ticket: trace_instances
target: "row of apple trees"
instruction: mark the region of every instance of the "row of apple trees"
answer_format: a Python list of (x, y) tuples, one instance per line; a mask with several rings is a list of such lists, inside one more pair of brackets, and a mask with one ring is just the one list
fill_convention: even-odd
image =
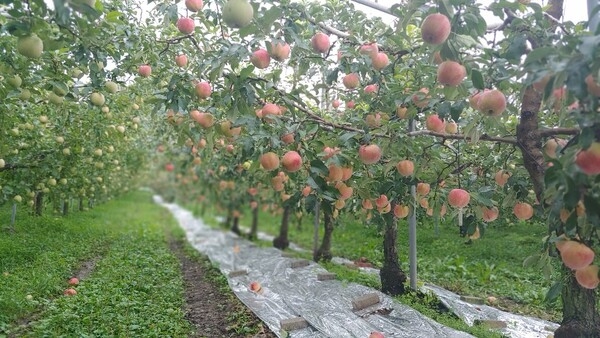
[[(597, 162), (594, 150), (595, 117), (587, 112), (596, 110), (595, 39), (582, 23), (561, 22), (562, 2), (553, 0), (547, 7), (510, 1), (497, 1), (488, 8), (500, 23), (494, 26), (484, 20), (480, 8), (470, 1), (415, 1), (390, 8), (397, 21), (391, 26), (354, 10), (349, 2), (331, 1), (324, 6), (278, 1), (256, 4), (234, 1), (209, 3), (200, 9), (160, 5), (155, 9), (172, 25), (144, 61), (168, 72), (169, 87), (160, 107), (188, 148), (178, 148), (180, 159), (172, 168), (184, 194), (218, 203), (234, 222), (243, 206), (280, 209), (284, 226), (292, 211), (321, 211), (326, 232), (314, 259), (330, 259), (329, 246), (336, 217), (341, 213), (361, 214), (384, 229), (384, 259), (381, 276), (384, 292), (402, 293), (405, 277), (398, 264), (395, 238), (397, 221), (413, 212), (420, 217), (440, 217), (446, 213), (463, 223), (464, 232), (477, 239), (485, 225), (500, 216), (529, 220), (547, 218), (549, 232), (543, 254), (527, 260), (546, 267), (550, 257), (560, 255), (565, 265), (564, 278), (555, 283), (548, 296), (562, 295), (565, 319), (556, 336), (593, 335), (599, 333), (595, 294), (598, 268), (594, 265), (596, 202), (593, 191)], [(285, 248), (287, 230), (283, 226), (273, 245)], [(158, 60), (168, 52), (172, 60)], [(415, 196), (410, 193), (412, 185), (417, 187)], [(166, 78), (157, 75), (156, 83)]]
[[(471, 0), (411, 1), (390, 7), (396, 21), (391, 25), (357, 11), (348, 1), (327, 1), (325, 5), (274, 0), (251, 4), (245, 0), (211, 1), (188, 0), (178, 3), (156, 1), (136, 7), (131, 1), (56, 2), (52, 11), (41, 1), (11, 3), (3, 37), (8, 61), (3, 71), (13, 110), (29, 117), (32, 137), (20, 141), (11, 129), (3, 130), (18, 151), (1, 149), (5, 165), (1, 175), (5, 199), (20, 187), (32, 191), (46, 188), (46, 181), (66, 176), (53, 159), (65, 155), (56, 138), (62, 136), (75, 156), (69, 163), (81, 177), (81, 185), (68, 189), (72, 193), (89, 193), (97, 183), (116, 188), (138, 169), (145, 151), (158, 150), (166, 171), (184, 195), (219, 203), (234, 223), (243, 206), (281, 208), (283, 226), (294, 211), (322, 212), (326, 232), (314, 259), (328, 259), (335, 221), (341, 212), (362, 215), (383, 229), (384, 263), (380, 273), (384, 292), (403, 293), (405, 276), (398, 262), (396, 232), (398, 219), (411, 216), (455, 219), (475, 239), (496, 217), (547, 220), (549, 235), (542, 255), (527, 259), (541, 264), (559, 253), (565, 266), (563, 279), (557, 281), (550, 293), (562, 292), (564, 320), (555, 337), (592, 336), (599, 334), (595, 292), (598, 281), (593, 250), (596, 246), (597, 190), (596, 109), (596, 37), (583, 25), (560, 21), (562, 1), (552, 0), (547, 6), (502, 0), (487, 7), (501, 24), (493, 26), (482, 17), (482, 9)], [(15, 113), (5, 115), (20, 132), (28, 121)], [(284, 226), (274, 243), (278, 248), (288, 245)], [(111, 94), (106, 81), (121, 82), (121, 90)], [(72, 80), (76, 68), (85, 71), (84, 81)], [(128, 134), (135, 123), (147, 131), (136, 135)], [(20, 87), (8, 81), (17, 72), (23, 81)], [(34, 99), (23, 103), (23, 89), (29, 89)], [(99, 97), (91, 93), (105, 91), (105, 103), (97, 106)], [(18, 176), (38, 172), (33, 183)], [(143, 100), (144, 113), (131, 109)], [(42, 52), (33, 33), (45, 43)], [(39, 121), (42, 110), (51, 122)], [(118, 168), (128, 170), (127, 175), (113, 173)], [(98, 164), (105, 154), (112, 162)], [(101, 110), (108, 101), (108, 113)]]

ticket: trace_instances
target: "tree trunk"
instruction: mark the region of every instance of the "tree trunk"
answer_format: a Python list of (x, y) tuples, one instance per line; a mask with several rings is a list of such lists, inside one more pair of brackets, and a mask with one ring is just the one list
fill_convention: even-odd
[(83, 211), (84, 209), (84, 205), (83, 198), (79, 198), (79, 204), (78, 209), (79, 211)]
[(280, 229), (280, 233), (278, 237), (274, 238), (273, 242), (273, 246), (281, 250), (288, 248), (289, 244), (288, 236), (289, 222), (289, 217), (291, 210), (290, 206), (284, 206), (281, 224)]
[(37, 216), (42, 216), (44, 208), (44, 193), (40, 191), (35, 195), (34, 208), (34, 215)]
[(576, 280), (573, 272), (566, 268), (564, 268), (567, 277), (563, 287), (561, 296), (563, 304), (563, 320), (560, 327), (554, 333), (554, 338), (570, 338), (574, 337), (581, 338), (587, 338), (600, 337), (600, 319), (596, 307), (596, 290), (586, 289), (580, 286)]
[(302, 230), (302, 227), (303, 215), (299, 216), (301, 217), (296, 217), (297, 224), (296, 225), (297, 230), (300, 231)]
[[(531, 178), (536, 196), (541, 205), (546, 205), (543, 199), (545, 163), (542, 151), (542, 142), (538, 122), (538, 116), (542, 102), (542, 93), (538, 92), (530, 85), (525, 90), (522, 102), (520, 122), (517, 128), (517, 139), (522, 155), (525, 167)], [(573, 272), (565, 269), (566, 279), (562, 289), (563, 311), (563, 320), (560, 327), (554, 334), (554, 338), (589, 337), (600, 337), (600, 320), (596, 307), (597, 300), (595, 291), (582, 288), (575, 279)], [(559, 21), (562, 15), (564, 0), (549, 0), (547, 14)], [(539, 44), (533, 39), (529, 39), (533, 49), (538, 48)], [(553, 28), (557, 23), (551, 22)], [(553, 225), (548, 223), (551, 230)]]
[(223, 227), (228, 228), (232, 228), (233, 212), (231, 208), (229, 208), (228, 211), (227, 216), (224, 223), (222, 225)]
[(384, 261), (383, 266), (380, 270), (380, 277), (382, 288), (382, 292), (392, 295), (400, 295), (405, 293), (405, 287), (404, 283), (407, 279), (405, 274), (401, 269), (398, 257), (397, 244), (397, 220), (391, 212), (383, 215), (385, 222), (385, 229), (383, 246), (384, 250)]
[(334, 230), (334, 221), (332, 213), (330, 209), (324, 208), (323, 216), (324, 218), (324, 231), (323, 238), (321, 244), (319, 248), (315, 253), (313, 258), (315, 262), (324, 261), (331, 261), (332, 258), (331, 249), (332, 234)]
[(539, 202), (542, 203), (543, 199), (544, 185), (544, 159), (542, 151), (542, 139), (540, 133), (538, 122), (538, 115), (542, 101), (542, 94), (537, 92), (531, 85), (525, 91), (523, 98), (519, 125), (517, 127), (517, 139), (522, 155), (525, 167), (528, 172), (533, 184), (534, 191)]
[(62, 214), (63, 216), (67, 216), (69, 211), (69, 202), (66, 200), (63, 201), (62, 210)]
[(241, 232), (239, 228), (239, 217), (235, 216), (233, 218), (232, 228), (231, 226), (231, 231), (239, 236), (240, 234), (241, 236)]
[(257, 239), (258, 216), (259, 211), (258, 206), (253, 209), (252, 210), (252, 220), (251, 229), (248, 237), (249, 237), (250, 240), (254, 240)]

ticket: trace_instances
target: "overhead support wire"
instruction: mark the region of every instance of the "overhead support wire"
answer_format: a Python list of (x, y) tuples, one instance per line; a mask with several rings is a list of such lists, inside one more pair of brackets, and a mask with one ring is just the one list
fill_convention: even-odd
[(351, 1), (371, 8), (385, 13), (393, 16), (397, 16), (392, 13), (391, 8), (386, 7), (377, 3), (367, 0), (351, 0)]

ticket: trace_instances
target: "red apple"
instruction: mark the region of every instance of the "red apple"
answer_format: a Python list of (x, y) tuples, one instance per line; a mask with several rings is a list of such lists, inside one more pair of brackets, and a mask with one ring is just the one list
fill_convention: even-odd
[(579, 151), (576, 156), (575, 162), (582, 172), (588, 175), (595, 175), (600, 174), (600, 142), (593, 142), (589, 148), (584, 150)]
[(175, 57), (175, 62), (178, 67), (184, 67), (187, 65), (188, 61), (188, 59), (186, 55), (184, 54), (180, 54)]
[(140, 65), (138, 69), (138, 72), (140, 76), (145, 77), (149, 77), (151, 74), (152, 70), (150, 65)]
[(586, 267), (592, 263), (594, 259), (595, 255), (593, 250), (584, 244), (580, 242), (572, 240), (568, 240), (560, 244), (560, 253), (561, 259), (565, 265), (569, 268), (574, 270), (578, 270)]
[(372, 164), (376, 163), (380, 160), (381, 156), (382, 155), (381, 150), (378, 145), (374, 144), (369, 144), (371, 145), (364, 145), (360, 146), (359, 151), (359, 157), (361, 161), (365, 164)]
[(428, 130), (440, 133), (444, 131), (445, 127), (445, 124), (443, 120), (441, 120), (437, 114), (432, 114), (427, 117), (426, 122), (426, 127)]
[(429, 91), (427, 88), (421, 88), (419, 91), (412, 96), (412, 100), (413, 104), (419, 108), (423, 108), (427, 106), (428, 105), (430, 96), (428, 95)]
[(294, 151), (289, 151), (282, 157), (281, 162), (282, 166), (289, 172), (293, 172), (297, 171), (301, 168), (302, 164), (302, 159), (298, 152)]
[(290, 54), (291, 51), (290, 46), (288, 43), (279, 41), (274, 41), (276, 42), (271, 42), (271, 57), (276, 60), (281, 62), (288, 58), (289, 58)]
[(399, 204), (396, 204), (394, 208), (394, 215), (398, 218), (404, 218), (408, 216), (410, 210), (408, 206)]
[(451, 206), (459, 208), (463, 208), (467, 206), (470, 200), (470, 194), (466, 191), (462, 189), (453, 189), (449, 192), (448, 197), (448, 202)]
[(531, 218), (533, 216), (534, 212), (533, 207), (529, 204), (525, 202), (520, 202), (514, 205), (513, 212), (518, 219), (523, 220), (527, 220)]
[(79, 284), (79, 282), (78, 278), (74, 277), (73, 277), (68, 280), (68, 284), (74, 286)]
[(255, 51), (254, 51), (250, 59), (252, 64), (257, 68), (262, 69), (264, 69), (268, 67), (270, 63), (270, 56), (268, 52), (264, 49), (259, 49)]
[(379, 51), (377, 43), (373, 42), (372, 43), (368, 43), (364, 44), (359, 47), (359, 53), (363, 54), (364, 55), (369, 55), (370, 57), (374, 57)]
[(412, 161), (408, 160), (400, 160), (396, 166), (397, 169), (400, 174), (401, 175), (405, 177), (410, 176), (414, 173), (414, 164)]
[(319, 53), (327, 53), (330, 47), (330, 41), (329, 36), (321, 32), (317, 32), (312, 38), (311, 41), (311, 45), (314, 50), (315, 51)]
[(377, 70), (381, 70), (385, 68), (389, 64), (389, 60), (388, 55), (382, 52), (379, 52), (372, 57), (372, 62), (373, 68)]
[(263, 118), (269, 115), (281, 115), (281, 107), (276, 104), (271, 103), (267, 103), (263, 106), (262, 111)]
[(249, 288), (252, 292), (258, 293), (262, 293), (262, 288), (260, 283), (256, 281), (254, 281), (250, 283)]
[(195, 91), (198, 97), (202, 99), (205, 99), (211, 96), (212, 91), (210, 83), (203, 81), (201, 82), (197, 82), (195, 85)]
[(445, 42), (449, 36), (451, 31), (451, 24), (449, 19), (444, 15), (439, 13), (435, 13), (427, 16), (422, 23), (421, 28), (421, 33), (423, 41), (430, 44), (435, 45), (441, 44)]
[(268, 152), (260, 156), (260, 162), (262, 166), (265, 170), (270, 171), (277, 169), (279, 166), (279, 157), (274, 153), (272, 152)]
[(482, 207), (483, 219), (486, 222), (491, 222), (497, 219), (499, 214), (499, 212), (498, 208), (494, 206), (493, 208)]
[(178, 29), (181, 33), (186, 35), (190, 34), (194, 31), (195, 25), (195, 23), (193, 19), (186, 17), (182, 17), (181, 19), (180, 17), (176, 23), (176, 25)]
[(421, 182), (417, 184), (417, 189), (416, 187), (417, 192), (420, 196), (424, 196), (428, 194), (430, 191), (430, 184)]
[(389, 201), (388, 197), (384, 194), (381, 194), (375, 201), (375, 206), (376, 204), (377, 208), (383, 208), (389, 205)]
[(495, 175), (495, 180), (497, 184), (501, 187), (504, 187), (510, 177), (510, 173), (504, 170), (499, 170)]
[(373, 331), (373, 333), (372, 331), (368, 337), (369, 338), (384, 338), (384, 337), (383, 333), (375, 331)]
[(172, 172), (175, 168), (173, 164), (171, 163), (169, 163), (165, 165), (165, 170), (169, 172)]
[(581, 286), (588, 289), (595, 289), (600, 282), (599, 275), (598, 277), (599, 267), (596, 265), (589, 265), (581, 269), (576, 270), (575, 275), (576, 279)]
[(302, 190), (302, 194), (305, 198), (306, 197), (311, 193), (312, 189), (309, 185), (305, 186)]
[(458, 126), (456, 122), (452, 121), (451, 121), (445, 124), (445, 132), (448, 134), (456, 134), (458, 131)]
[(506, 98), (503, 93), (498, 90), (494, 89), (493, 90), (485, 91), (480, 94), (477, 102), (477, 106), (480, 111), (485, 114), (489, 116), (500, 116), (507, 106)]
[(286, 144), (290, 144), (294, 142), (294, 133), (292, 132), (293, 133), (288, 133), (281, 136), (281, 138), (282, 142)]
[(359, 77), (357, 73), (350, 73), (346, 75), (345, 75), (342, 82), (346, 88), (351, 89), (357, 88), (360, 82)]
[(444, 61), (438, 66), (437, 77), (438, 82), (443, 85), (455, 87), (459, 85), (463, 81), (466, 76), (466, 71), (465, 67), (457, 62), (453, 61)]
[(203, 5), (203, 0), (185, 0), (185, 4), (186, 8), (192, 12), (197, 12), (202, 9)]
[(76, 290), (72, 288), (67, 288), (69, 289), (64, 290), (63, 294), (66, 296), (72, 296), (77, 294), (77, 291)]
[(378, 89), (378, 85), (376, 84), (370, 84), (366, 86), (365, 86), (364, 90), (365, 94), (376, 94), (376, 93)]

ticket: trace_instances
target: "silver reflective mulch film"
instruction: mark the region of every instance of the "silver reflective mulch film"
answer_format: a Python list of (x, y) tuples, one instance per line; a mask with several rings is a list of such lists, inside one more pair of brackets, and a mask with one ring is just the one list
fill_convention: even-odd
[[(440, 337), (474, 337), (469, 334), (447, 327), (432, 320), (409, 307), (399, 303), (379, 291), (362, 285), (334, 280), (318, 281), (316, 275), (328, 272), (313, 261), (304, 266), (292, 268), (291, 264), (298, 259), (283, 257), (280, 250), (273, 248), (262, 248), (229, 232), (212, 229), (183, 208), (175, 204), (164, 203), (160, 196), (154, 196), (155, 202), (170, 210), (186, 233), (188, 241), (199, 251), (209, 257), (227, 278), (231, 288), (238, 298), (247, 306), (279, 337), (324, 337), (367, 337), (373, 331), (380, 331), (387, 337), (425, 338)], [(546, 338), (558, 325), (535, 318), (514, 315), (485, 305), (474, 305), (461, 301), (458, 295), (433, 285), (425, 285), (423, 289), (435, 293), (444, 304), (471, 326), (478, 319), (499, 320), (507, 322), (507, 327), (502, 332), (514, 338)], [(379, 296), (380, 302), (364, 309), (353, 311), (352, 300), (374, 292)], [(280, 321), (300, 317), (308, 322), (308, 327), (287, 332), (281, 330)], [(260, 293), (251, 291), (249, 286), (253, 282), (261, 283)], [(229, 278), (229, 273), (244, 270), (246, 274)], [(377, 273), (377, 269), (368, 269), (364, 272)], [(334, 262), (344, 262), (339, 257)]]

